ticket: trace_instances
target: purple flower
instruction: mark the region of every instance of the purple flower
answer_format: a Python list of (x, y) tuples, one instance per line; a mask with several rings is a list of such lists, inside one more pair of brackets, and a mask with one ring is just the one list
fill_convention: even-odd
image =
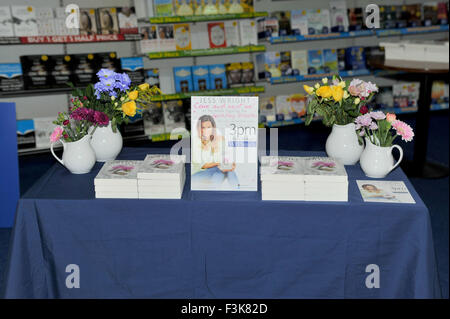
[(114, 78), (115, 74), (116, 74), (113, 70), (107, 69), (102, 69), (96, 74), (101, 81), (103, 79)]
[(369, 113), (371, 117), (375, 120), (382, 120), (386, 118), (386, 116), (383, 112), (379, 111), (374, 111), (376, 112), (371, 112)]
[(369, 113), (366, 114), (358, 116), (355, 120), (355, 122), (357, 125), (358, 126), (359, 124), (359, 128), (364, 127), (369, 127), (372, 122), (372, 118)]
[(109, 121), (109, 120), (108, 116), (104, 113), (99, 111), (95, 111), (94, 116), (94, 123), (99, 125), (102, 126), (108, 125)]
[(116, 82), (115, 83), (115, 88), (116, 88), (123, 92), (129, 89), (131, 82), (130, 78), (129, 77), (126, 73), (116, 73), (115, 78)]
[(378, 125), (374, 122), (372, 122), (369, 127), (370, 130), (374, 130), (378, 129)]

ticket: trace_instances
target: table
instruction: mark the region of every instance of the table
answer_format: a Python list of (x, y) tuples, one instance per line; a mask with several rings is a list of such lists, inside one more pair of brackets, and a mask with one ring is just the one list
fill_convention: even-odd
[(371, 61), (371, 66), (376, 68), (404, 72), (397, 75), (411, 81), (416, 81), (420, 82), (420, 86), (416, 124), (414, 142), (414, 153), (412, 162), (404, 161), (402, 167), (410, 177), (437, 178), (448, 176), (449, 172), (448, 167), (434, 162), (427, 161), (427, 149), (430, 113), (432, 86), (433, 82), (437, 80), (448, 80), (449, 67), (448, 63), (429, 62), (388, 61), (376, 61)]
[[(98, 162), (91, 173), (84, 175), (72, 175), (58, 163), (51, 168), (19, 202), (12, 236), (4, 296), (8, 298), (295, 298), (440, 298), (440, 293), (428, 210), (401, 170), (397, 169), (387, 177), (392, 180), (404, 180), (417, 204), (363, 203), (355, 179), (366, 179), (359, 166), (346, 166), (349, 177), (349, 202), (262, 202), (260, 192), (190, 192), (188, 176), (182, 200), (94, 199), (93, 180), (101, 166)], [(143, 159), (147, 153), (168, 153), (168, 150), (127, 148), (120, 155), (120, 159)], [(365, 282), (368, 275), (365, 268), (371, 264), (378, 264), (380, 272), (380, 288), (367, 289)], [(74, 264), (78, 266), (80, 288), (67, 288), (66, 279), (73, 271), (66, 272), (66, 266)], [(280, 155), (323, 155), (323, 153), (299, 152), (280, 152)]]

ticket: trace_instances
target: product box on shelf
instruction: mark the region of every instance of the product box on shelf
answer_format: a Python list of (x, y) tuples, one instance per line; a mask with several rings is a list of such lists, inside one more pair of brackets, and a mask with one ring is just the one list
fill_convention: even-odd
[(406, 14), (405, 14), (408, 26), (409, 27), (418, 27), (422, 25), (422, 8), (420, 4), (414, 4), (410, 5), (406, 5), (405, 12), (406, 10)]
[(425, 26), (437, 25), (438, 23), (438, 7), (437, 2), (427, 2), (422, 5), (423, 21)]
[[(349, 26), (349, 31), (358, 31), (363, 29), (364, 27), (363, 14), (363, 9), (359, 7), (355, 8), (350, 8), (347, 10), (348, 14)], [(380, 11), (381, 13), (381, 9), (380, 7)]]
[(10, 37), (14, 36), (14, 32), (13, 21), (11, 14), (11, 11), (9, 6), (0, 6), (0, 37)]
[(331, 28), (330, 23), (330, 13), (328, 9), (312, 9), (307, 11), (308, 23), (308, 33), (311, 34), (325, 34), (329, 33)]
[(51, 70), (51, 62), (48, 55), (35, 55), (31, 56), (21, 56), (20, 58), (22, 69), (24, 84), (25, 89), (37, 89), (50, 88), (52, 84)]
[(443, 2), (441, 2), (437, 4), (437, 23), (440, 25), (447, 25), (448, 23), (448, 10), (449, 12), (448, 3)]
[(161, 102), (154, 102), (149, 104), (151, 105), (143, 111), (142, 114), (144, 126), (145, 135), (149, 136), (161, 134), (165, 133), (163, 110)]
[(308, 35), (308, 22), (307, 11), (305, 10), (292, 10), (291, 13), (291, 33), (294, 35)]
[(88, 54), (78, 54), (72, 55), (74, 62), (74, 68), (73, 72), (74, 76), (74, 82), (75, 86), (85, 86), (91, 83), (96, 83), (98, 80), (96, 74), (98, 68), (96, 64), (95, 56), (92, 52)]
[(349, 70), (362, 70), (366, 69), (366, 63), (365, 52), (363, 47), (348, 47), (350, 48), (346, 48), (346, 69)]
[(292, 66), (291, 51), (287, 51), (283, 52), (280, 52), (280, 67), (281, 75), (284, 76), (298, 75), (299, 74), (294, 74)]
[(257, 28), (256, 22), (253, 20), (248, 19), (244, 19), (239, 21), (240, 30), (241, 44), (242, 46), (251, 45), (257, 45), (258, 43)]
[(185, 93), (190, 92), (194, 90), (192, 77), (192, 73), (191, 66), (187, 66), (183, 67), (173, 67), (175, 85), (175, 89), (177, 93)]
[(309, 50), (308, 53), (308, 74), (319, 74), (324, 72), (324, 63), (323, 54), (322, 50)]
[(226, 39), (225, 28), (224, 22), (210, 22), (212, 23), (208, 23), (208, 31), (209, 47), (212, 48), (222, 48), (227, 47), (227, 43)]
[(255, 81), (255, 75), (254, 66), (252, 62), (245, 62), (241, 63), (242, 68), (242, 72), (241, 83), (245, 86), (250, 86), (254, 85)]
[(289, 11), (276, 11), (271, 14), (272, 17), (276, 18), (278, 22), (277, 26), (279, 31), (278, 32), (280, 36), (286, 36), (291, 34), (292, 33), (291, 24), (291, 12)]
[(13, 5), (11, 8), (11, 14), (13, 21), (14, 32), (15, 36), (38, 36), (38, 29), (36, 20), (35, 9), (34, 7), (29, 5), (27, 6), (17, 6)]
[(99, 34), (118, 34), (119, 32), (119, 23), (117, 14), (117, 10), (114, 6), (109, 8), (99, 8), (97, 9), (97, 13), (99, 24)]
[(142, 57), (125, 57), (120, 59), (122, 72), (125, 72), (129, 77), (132, 83), (138, 85), (144, 82), (145, 81), (144, 70), (144, 62)]
[(231, 64), (226, 64), (226, 70), (228, 87), (231, 88), (238, 87), (242, 86), (242, 81), (241, 83), (242, 75), (242, 67), (241, 63), (229, 63)]
[(432, 87), (432, 104), (436, 104), (449, 103), (449, 84), (442, 81), (434, 81)]
[(52, 87), (57, 88), (68, 88), (67, 83), (74, 83), (75, 79), (74, 74), (75, 65), (76, 61), (74, 59), (72, 55), (49, 55), (50, 67), (50, 71), (52, 79)]
[(136, 14), (135, 7), (120, 7), (118, 8), (117, 9), (117, 13), (119, 25), (119, 32), (122, 34), (137, 34), (138, 32), (138, 20)]
[(174, 34), (175, 44), (176, 50), (192, 50), (190, 25), (188, 24), (176, 24), (173, 26), (174, 30)]
[(22, 68), (20, 63), (0, 63), (0, 92), (13, 91), (24, 90), (24, 85), (22, 72)]
[(173, 16), (174, 14), (174, 9), (172, 0), (152, 0), (154, 1), (154, 5), (153, 9), (155, 16), (160, 16), (158, 17), (167, 16)]
[(239, 31), (239, 22), (236, 20), (230, 20), (228, 21), (224, 21), (225, 29), (225, 36), (227, 44), (227, 46), (231, 47), (234, 46), (239, 46), (241, 45)]
[(275, 101), (276, 97), (274, 96), (270, 96), (272, 97), (260, 97), (259, 102), (259, 123), (260, 123), (264, 124), (268, 122), (272, 122), (276, 120), (276, 108)]
[(193, 66), (191, 67), (192, 71), (193, 85), (193, 90), (196, 91), (201, 91), (210, 90), (210, 84), (209, 71), (208, 66)]
[(95, 8), (80, 8), (80, 18), (79, 25), (80, 23), (79, 34), (82, 35), (93, 35), (98, 34), (100, 29), (98, 24), (96, 10)]
[(293, 72), (293, 75), (307, 75), (308, 73), (308, 54), (306, 50), (300, 50), (296, 51), (292, 51), (291, 54), (291, 60)]
[(166, 133), (170, 133), (176, 129), (186, 129), (185, 120), (183, 105), (183, 100), (169, 100), (163, 102), (163, 106), (164, 124)]
[(33, 119), (25, 119), (21, 120), (17, 120), (17, 139), (18, 149), (28, 149), (35, 148), (36, 146), (35, 134), (34, 123)]
[(398, 108), (409, 107), (417, 107), (417, 104), (419, 96), (420, 82), (409, 82), (407, 83), (397, 83), (393, 84), (393, 91), (394, 107)]
[(209, 70), (210, 84), (210, 89), (215, 90), (226, 89), (228, 86), (227, 81), (226, 68), (224, 64), (217, 64), (213, 65), (208, 65)]
[(145, 134), (144, 127), (144, 123), (142, 114), (137, 113), (135, 116), (129, 119), (129, 123), (120, 126), (120, 130), (122, 135), (124, 138), (133, 137), (143, 136)]
[(337, 50), (335, 49), (325, 49), (323, 50), (324, 68), (324, 72), (327, 73), (337, 73), (339, 70), (338, 63)]
[(145, 78), (145, 82), (149, 84), (150, 86), (151, 87), (155, 86), (158, 88), (160, 88), (159, 69), (157, 68), (152, 68), (154, 69), (149, 69), (144, 71)]
[(349, 22), (347, 12), (347, 5), (345, 0), (333, 0), (335, 1), (330, 1), (330, 5), (331, 27), (331, 32), (344, 32), (348, 31), (349, 26)]
[(53, 117), (45, 117), (41, 118), (34, 118), (35, 139), (37, 148), (49, 148), (50, 146), (50, 137), (54, 130), (56, 126), (53, 122), (56, 119)]

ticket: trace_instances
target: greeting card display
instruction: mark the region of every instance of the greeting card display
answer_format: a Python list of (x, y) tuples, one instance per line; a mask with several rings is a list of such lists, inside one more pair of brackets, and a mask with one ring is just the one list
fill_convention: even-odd
[(258, 113), (258, 97), (221, 97), (217, 96), (209, 97), (196, 96), (191, 98), (191, 190), (252, 191), (257, 191), (257, 159)]

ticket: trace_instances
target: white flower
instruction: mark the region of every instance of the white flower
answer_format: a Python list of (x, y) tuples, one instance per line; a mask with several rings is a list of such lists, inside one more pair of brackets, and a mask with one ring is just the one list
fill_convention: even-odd
[(317, 89), (321, 88), (320, 87), (320, 84), (318, 83), (316, 83), (314, 87)]
[(354, 105), (355, 103), (356, 105), (360, 103), (360, 98), (356, 98), (354, 101)]
[(118, 103), (116, 102), (115, 101), (114, 106), (118, 106)]
[(322, 80), (323, 84), (327, 84), (328, 82), (328, 78), (324, 77), (326, 78), (322, 78)]
[(344, 91), (343, 98), (346, 99), (349, 97), (349, 93), (346, 91)]
[(114, 101), (115, 99), (115, 97), (113, 96), (111, 96), (111, 100)]

